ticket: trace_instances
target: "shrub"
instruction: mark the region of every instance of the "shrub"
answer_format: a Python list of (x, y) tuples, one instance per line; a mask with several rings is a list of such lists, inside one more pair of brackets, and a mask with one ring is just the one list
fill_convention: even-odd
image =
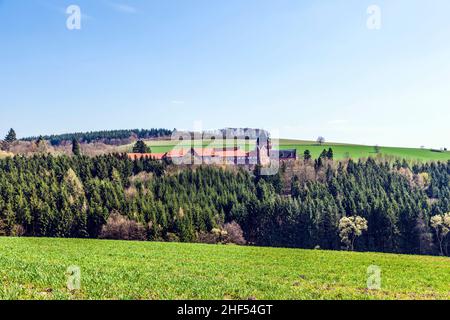
[(117, 212), (113, 212), (108, 219), (106, 224), (102, 228), (100, 238), (104, 239), (125, 240), (138, 240), (142, 241), (146, 240), (146, 231), (144, 227), (139, 223), (121, 215), (121, 214)]
[(6, 225), (2, 219), (0, 219), (0, 236), (7, 236), (7, 229)]
[(174, 233), (167, 232), (169, 233), (166, 234), (166, 238), (167, 242), (180, 242), (180, 238)]
[(202, 243), (211, 244), (231, 244), (244, 245), (247, 243), (244, 237), (243, 232), (240, 226), (235, 221), (226, 224), (221, 228), (216, 228), (212, 229), (210, 233), (200, 232), (197, 237), (198, 242)]
[(220, 242), (217, 236), (217, 235), (212, 232), (209, 233), (205, 232), (200, 232), (197, 237), (197, 241), (200, 243), (209, 244), (216, 244)]
[(16, 237), (20, 237), (24, 236), (26, 232), (25, 228), (21, 225), (19, 224), (15, 224), (17, 225), (14, 225), (11, 231), (11, 236)]
[(245, 240), (243, 231), (239, 224), (234, 221), (231, 222), (224, 225), (223, 229), (226, 233), (225, 239), (224, 243), (231, 243), (239, 245), (244, 245), (246, 244), (246, 240)]

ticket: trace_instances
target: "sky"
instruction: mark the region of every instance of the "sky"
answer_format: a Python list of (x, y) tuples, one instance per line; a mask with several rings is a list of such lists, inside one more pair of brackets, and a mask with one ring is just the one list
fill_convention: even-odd
[[(142, 0), (0, 0), (0, 137), (12, 126), (20, 137), (47, 134), (111, 129), (154, 128), (193, 129), (195, 123), (201, 123), (203, 130), (230, 127), (251, 127), (268, 129), (280, 137), (314, 140), (320, 135), (331, 141), (375, 145), (418, 147), (450, 147), (450, 1), (382, 0)], [(69, 16), (65, 11), (71, 4), (81, 8), (81, 30), (69, 30), (65, 24)], [(370, 5), (376, 5), (380, 11), (379, 19), (366, 11)], [(375, 17), (380, 29), (368, 28), (367, 20)]]

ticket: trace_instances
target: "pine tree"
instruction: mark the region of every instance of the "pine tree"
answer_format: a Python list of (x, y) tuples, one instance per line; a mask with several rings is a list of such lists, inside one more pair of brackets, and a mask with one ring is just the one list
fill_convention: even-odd
[(310, 160), (312, 156), (311, 157), (311, 153), (310, 150), (305, 150), (304, 153), (304, 160), (306, 161)]
[(74, 139), (73, 138), (72, 145), (72, 151), (73, 155), (78, 156), (82, 155), (81, 154), (81, 151), (80, 146), (78, 140)]
[(151, 153), (151, 151), (150, 147), (147, 146), (144, 141), (140, 140), (138, 140), (134, 146), (133, 149), (133, 153), (141, 153), (139, 154)]
[(39, 146), (45, 142), (42, 136), (43, 135), (39, 136), (37, 140), (36, 141), (36, 145)]
[(327, 158), (331, 160), (332, 160), (334, 156), (332, 148), (328, 148), (330, 149), (327, 151)]
[(4, 141), (10, 144), (16, 141), (17, 139), (16, 134), (14, 130), (14, 129), (11, 128), (6, 136), (4, 140), (6, 140)]

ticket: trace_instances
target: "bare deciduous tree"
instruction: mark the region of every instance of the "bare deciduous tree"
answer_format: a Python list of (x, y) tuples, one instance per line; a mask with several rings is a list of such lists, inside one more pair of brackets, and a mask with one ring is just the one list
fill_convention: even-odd
[(117, 212), (113, 212), (108, 219), (106, 224), (102, 228), (100, 238), (106, 239), (123, 240), (146, 240), (146, 232), (145, 228), (141, 224), (127, 218), (123, 216)]
[(227, 234), (226, 238), (226, 242), (235, 244), (240, 245), (245, 245), (246, 241), (244, 237), (243, 231), (239, 224), (234, 221), (231, 222), (224, 225), (223, 229), (226, 233)]
[(325, 142), (325, 138), (323, 136), (319, 136), (317, 139), (317, 143), (322, 146)]

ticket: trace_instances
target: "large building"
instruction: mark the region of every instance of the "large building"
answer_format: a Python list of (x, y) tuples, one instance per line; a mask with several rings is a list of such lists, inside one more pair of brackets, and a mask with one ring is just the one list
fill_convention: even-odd
[(247, 152), (237, 147), (211, 148), (177, 148), (165, 153), (129, 153), (128, 156), (132, 160), (146, 158), (158, 160), (168, 160), (175, 163), (194, 164), (216, 164), (239, 165), (254, 165), (258, 164), (264, 166), (275, 160), (284, 161), (291, 161), (297, 159), (297, 150), (273, 150), (270, 139), (268, 139), (262, 144), (258, 138), (255, 150)]

